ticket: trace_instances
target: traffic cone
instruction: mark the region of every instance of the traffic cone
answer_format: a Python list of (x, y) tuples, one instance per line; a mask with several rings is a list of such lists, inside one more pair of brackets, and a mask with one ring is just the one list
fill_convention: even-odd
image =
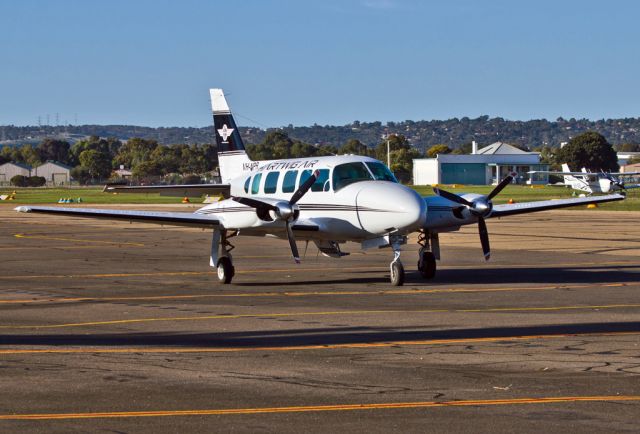
[(593, 209), (598, 208), (598, 205), (595, 203), (590, 203), (592, 204), (588, 204), (587, 207), (589, 209)]
[(188, 197), (184, 197), (182, 200), (182, 203), (190, 203), (190, 201)]
[(510, 198), (507, 203), (510, 204), (515, 204), (516, 202), (511, 198)]

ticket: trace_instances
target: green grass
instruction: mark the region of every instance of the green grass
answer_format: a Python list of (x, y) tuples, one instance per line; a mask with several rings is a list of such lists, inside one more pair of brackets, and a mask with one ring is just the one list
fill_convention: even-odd
[[(176, 204), (181, 203), (181, 197), (160, 196), (159, 194), (137, 194), (133, 193), (121, 194), (103, 193), (101, 187), (61, 188), (8, 188), (4, 187), (0, 189), (0, 194), (8, 194), (16, 190), (16, 199), (8, 202), (4, 201), (0, 203), (13, 204), (50, 204), (57, 203), (60, 198), (82, 198), (82, 204)], [(496, 204), (505, 203), (510, 199), (519, 202), (526, 202), (544, 200), (555, 198), (570, 198), (573, 190), (561, 187), (550, 187), (546, 186), (533, 188), (526, 186), (509, 185), (493, 200)], [(599, 205), (599, 210), (613, 210), (636, 211), (640, 210), (640, 189), (636, 190), (630, 190), (625, 201), (610, 203)], [(442, 188), (456, 194), (469, 193), (487, 194), (492, 190), (493, 186), (442, 186)], [(417, 186), (413, 188), (423, 196), (433, 195), (433, 189), (428, 186)], [(203, 200), (196, 198), (191, 198), (193, 203), (198, 203)], [(572, 209), (580, 209), (585, 207), (577, 207)]]
[[(149, 194), (131, 193), (123, 194), (103, 193), (102, 187), (57, 188), (6, 188), (0, 188), (0, 194), (9, 194), (14, 190), (16, 194), (15, 200), (5, 203), (24, 204), (50, 204), (57, 203), (60, 198), (71, 198), (75, 201), (80, 197), (83, 204), (172, 204), (181, 203), (182, 198), (178, 197), (161, 196), (158, 194)], [(197, 198), (194, 202), (198, 202)]]

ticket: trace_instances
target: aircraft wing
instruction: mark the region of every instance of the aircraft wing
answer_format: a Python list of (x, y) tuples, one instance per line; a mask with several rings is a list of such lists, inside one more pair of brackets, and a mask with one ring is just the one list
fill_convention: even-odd
[(196, 184), (174, 185), (142, 186), (127, 186), (111, 184), (106, 184), (102, 192), (115, 193), (158, 193), (163, 196), (190, 197), (198, 197), (206, 194), (215, 195), (222, 195), (225, 199), (230, 197), (230, 184)]
[(509, 204), (494, 205), (493, 210), (490, 216), (491, 218), (549, 210), (554, 209), (596, 203), (602, 203), (614, 201), (624, 200), (626, 196), (619, 194), (609, 194), (611, 195), (596, 196), (580, 198), (562, 199)]
[(563, 176), (561, 175), (574, 176), (586, 176), (595, 177), (602, 176), (602, 173), (584, 172), (571, 172), (551, 171), (530, 171), (525, 173), (530, 174), (543, 174), (558, 175)]
[(42, 207), (40, 206), (20, 206), (14, 209), (19, 212), (41, 213), (73, 216), (78, 217), (99, 218), (113, 220), (119, 220), (161, 224), (184, 226), (207, 227), (214, 227), (219, 225), (219, 220), (204, 214), (198, 214), (183, 212), (136, 211), (132, 210), (99, 209), (87, 208)]

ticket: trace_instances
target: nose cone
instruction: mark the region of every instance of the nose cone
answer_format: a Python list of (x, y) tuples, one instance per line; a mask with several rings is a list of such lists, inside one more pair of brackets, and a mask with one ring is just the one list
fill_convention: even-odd
[(410, 232), (418, 229), (423, 226), (426, 220), (426, 205), (424, 199), (413, 190), (400, 184), (385, 182), (373, 182), (365, 184), (356, 196), (356, 203), (361, 227), (368, 232), (375, 234), (384, 234), (396, 229), (402, 232)]

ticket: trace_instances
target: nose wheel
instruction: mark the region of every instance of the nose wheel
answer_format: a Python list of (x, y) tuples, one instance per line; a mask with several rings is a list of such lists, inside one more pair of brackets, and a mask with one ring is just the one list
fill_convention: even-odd
[(405, 273), (403, 265), (400, 259), (401, 245), (406, 243), (406, 237), (397, 235), (395, 235), (390, 237), (390, 244), (393, 250), (394, 254), (394, 258), (390, 265), (390, 283), (394, 286), (403, 286), (405, 278)]

